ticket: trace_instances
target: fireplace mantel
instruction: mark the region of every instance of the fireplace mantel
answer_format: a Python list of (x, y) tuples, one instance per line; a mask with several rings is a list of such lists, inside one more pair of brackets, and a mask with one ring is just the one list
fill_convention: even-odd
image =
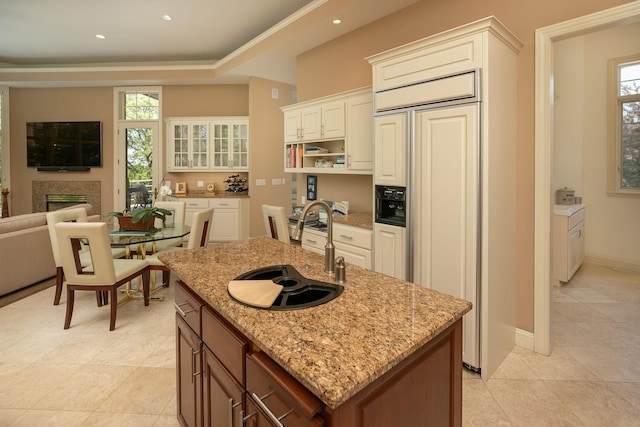
[(56, 195), (81, 195), (87, 197), (87, 203), (92, 204), (92, 209), (89, 213), (90, 215), (101, 214), (101, 181), (34, 181), (32, 183), (32, 212), (46, 212), (47, 208), (47, 196)]

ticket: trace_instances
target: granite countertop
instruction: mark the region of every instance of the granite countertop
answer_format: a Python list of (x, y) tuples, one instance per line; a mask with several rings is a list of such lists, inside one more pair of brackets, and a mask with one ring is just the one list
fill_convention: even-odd
[(290, 264), (306, 277), (331, 282), (334, 276), (323, 273), (324, 259), (321, 255), (264, 236), (237, 242), (210, 245), (206, 247), (163, 254), (158, 257), (183, 281), (267, 354), (331, 408), (336, 408), (451, 325), (471, 309), (471, 303), (397, 279), (352, 265), (347, 266), (344, 290), (339, 297), (325, 304), (301, 310), (275, 311), (251, 308), (233, 301), (227, 293), (227, 282), (247, 271), (271, 265)]
[(367, 229), (372, 230), (373, 228), (373, 213), (369, 212), (364, 212), (362, 213), (350, 213), (346, 216), (340, 215), (334, 215), (333, 218), (334, 223), (338, 223)]
[(183, 198), (249, 198), (248, 192), (238, 192), (240, 193), (232, 192), (224, 192), (224, 191), (212, 193), (208, 193), (204, 191), (191, 191), (184, 195), (176, 195), (174, 194), (170, 197)]
[(554, 205), (554, 215), (569, 216), (570, 216), (584, 209), (585, 205), (584, 204), (562, 205), (556, 205), (558, 204)]

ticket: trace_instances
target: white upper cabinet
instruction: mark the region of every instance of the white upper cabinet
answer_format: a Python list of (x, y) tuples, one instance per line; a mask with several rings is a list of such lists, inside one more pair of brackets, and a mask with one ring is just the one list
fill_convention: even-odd
[(166, 168), (170, 171), (185, 171), (192, 170), (197, 171), (208, 170), (210, 166), (209, 154), (210, 132), (210, 123), (206, 120), (194, 119), (192, 120), (186, 119), (172, 119), (167, 121), (168, 164)]
[(206, 171), (217, 170), (248, 171), (249, 165), (249, 121), (247, 117), (184, 117), (166, 119), (167, 127), (167, 170), (173, 172)]
[(249, 122), (247, 118), (234, 118), (232, 119), (217, 119), (212, 122), (213, 170), (219, 170), (249, 171)]
[(325, 173), (344, 174), (371, 174), (373, 169), (373, 105), (371, 88), (364, 88), (281, 108), (284, 112), (285, 172)]

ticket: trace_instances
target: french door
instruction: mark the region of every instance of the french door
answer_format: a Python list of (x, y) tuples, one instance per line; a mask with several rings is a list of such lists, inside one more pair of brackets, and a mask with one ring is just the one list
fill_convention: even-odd
[(160, 181), (161, 165), (161, 154), (159, 126), (157, 121), (123, 121), (118, 125), (117, 146), (115, 164), (116, 187), (115, 210), (120, 211), (125, 209), (133, 210), (153, 204), (154, 194)]

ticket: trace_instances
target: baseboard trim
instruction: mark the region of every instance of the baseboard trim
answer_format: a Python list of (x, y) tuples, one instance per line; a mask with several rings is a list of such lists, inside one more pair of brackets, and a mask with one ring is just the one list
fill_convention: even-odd
[(515, 344), (520, 347), (524, 348), (531, 351), (534, 351), (535, 345), (535, 336), (533, 333), (520, 329), (516, 328)]
[(604, 266), (623, 271), (629, 272), (640, 273), (640, 264), (637, 264), (629, 262), (620, 261), (609, 259), (589, 256), (585, 256), (584, 263), (590, 263), (596, 265)]

